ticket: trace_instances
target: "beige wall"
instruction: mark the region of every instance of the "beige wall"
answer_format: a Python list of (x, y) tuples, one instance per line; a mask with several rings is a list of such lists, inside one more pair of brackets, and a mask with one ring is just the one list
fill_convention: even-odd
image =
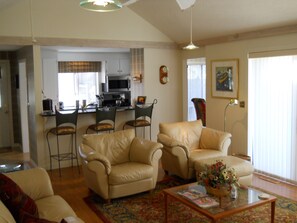
[[(144, 94), (148, 96), (147, 101), (151, 102), (155, 99), (159, 100), (158, 101), (154, 108), (153, 117), (153, 122), (152, 139), (156, 140), (156, 135), (158, 134), (159, 124), (161, 122), (165, 122), (182, 121), (182, 75), (181, 50), (170, 50), (148, 49), (144, 49)], [(169, 82), (164, 85), (160, 83), (159, 78), (159, 69), (161, 65), (166, 65), (169, 70), (168, 74), (169, 78)]]
[(243, 41), (213, 45), (207, 46), (203, 49), (191, 52), (191, 55), (187, 52), (183, 52), (183, 60), (190, 58), (200, 57), (203, 51), (207, 61), (207, 115), (206, 113), (207, 121), (207, 126), (216, 129), (223, 130), (224, 126), (224, 110), (229, 101), (228, 99), (222, 98), (214, 98), (211, 94), (211, 61), (219, 59), (220, 60), (237, 58), (239, 61), (239, 90), (238, 99), (241, 101), (245, 101), (245, 108), (240, 108), (239, 106), (229, 107), (227, 111), (226, 130), (233, 134), (231, 147), (229, 151), (231, 153), (240, 153), (247, 154), (248, 148), (248, 95), (248, 54), (252, 52), (262, 52), (280, 50), (297, 49), (297, 34), (291, 34), (289, 35), (277, 36), (273, 37), (261, 38)]

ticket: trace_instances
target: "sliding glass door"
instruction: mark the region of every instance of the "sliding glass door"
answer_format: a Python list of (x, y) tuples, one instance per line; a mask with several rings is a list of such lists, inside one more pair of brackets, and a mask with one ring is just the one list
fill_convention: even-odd
[(276, 56), (272, 57), (254, 58), (249, 59), (249, 90), (248, 129), (248, 143), (249, 153), (252, 157), (254, 167), (258, 171), (291, 181), (297, 182), (297, 144), (296, 146), (297, 133), (297, 56)]

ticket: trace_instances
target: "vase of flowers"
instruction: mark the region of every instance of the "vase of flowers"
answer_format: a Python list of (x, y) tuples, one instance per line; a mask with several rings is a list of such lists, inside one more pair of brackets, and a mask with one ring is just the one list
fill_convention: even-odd
[(238, 185), (238, 179), (235, 172), (234, 168), (227, 168), (226, 164), (224, 164), (222, 160), (217, 160), (216, 162), (210, 165), (206, 165), (205, 170), (206, 171), (199, 172), (197, 182), (198, 180), (198, 184), (205, 186), (207, 193), (208, 193), (215, 196), (220, 197), (226, 196), (230, 194), (232, 187), (232, 185)]

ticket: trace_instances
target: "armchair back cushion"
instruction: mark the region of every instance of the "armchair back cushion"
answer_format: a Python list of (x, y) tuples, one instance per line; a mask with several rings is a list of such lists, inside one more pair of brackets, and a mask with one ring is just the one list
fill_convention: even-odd
[(87, 145), (92, 148), (99, 153), (103, 155), (110, 161), (111, 165), (113, 165), (123, 163), (130, 161), (129, 156), (130, 146), (135, 136), (135, 133), (133, 129), (129, 129), (128, 131), (118, 131), (112, 134), (101, 134), (103, 135), (92, 134), (84, 135), (82, 143)]
[(200, 138), (202, 133), (202, 129), (203, 125), (201, 120), (196, 120), (198, 121), (185, 122), (165, 123), (167, 124), (160, 123), (159, 128), (160, 133), (162, 133), (176, 140), (181, 142), (187, 147), (188, 147), (191, 152), (191, 150), (199, 148)]

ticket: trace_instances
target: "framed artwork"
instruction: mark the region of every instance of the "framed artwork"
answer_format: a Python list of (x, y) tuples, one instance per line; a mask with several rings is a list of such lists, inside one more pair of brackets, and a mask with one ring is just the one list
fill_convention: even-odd
[(137, 104), (140, 105), (141, 105), (145, 104), (146, 100), (146, 96), (138, 96), (137, 100)]
[(233, 98), (237, 98), (238, 96), (238, 82), (239, 84), (238, 77), (239, 79), (238, 68), (239, 60), (237, 59), (231, 59), (229, 60), (217, 60), (211, 61), (211, 71), (212, 83), (211, 81), (212, 87), (212, 96), (214, 97)]

